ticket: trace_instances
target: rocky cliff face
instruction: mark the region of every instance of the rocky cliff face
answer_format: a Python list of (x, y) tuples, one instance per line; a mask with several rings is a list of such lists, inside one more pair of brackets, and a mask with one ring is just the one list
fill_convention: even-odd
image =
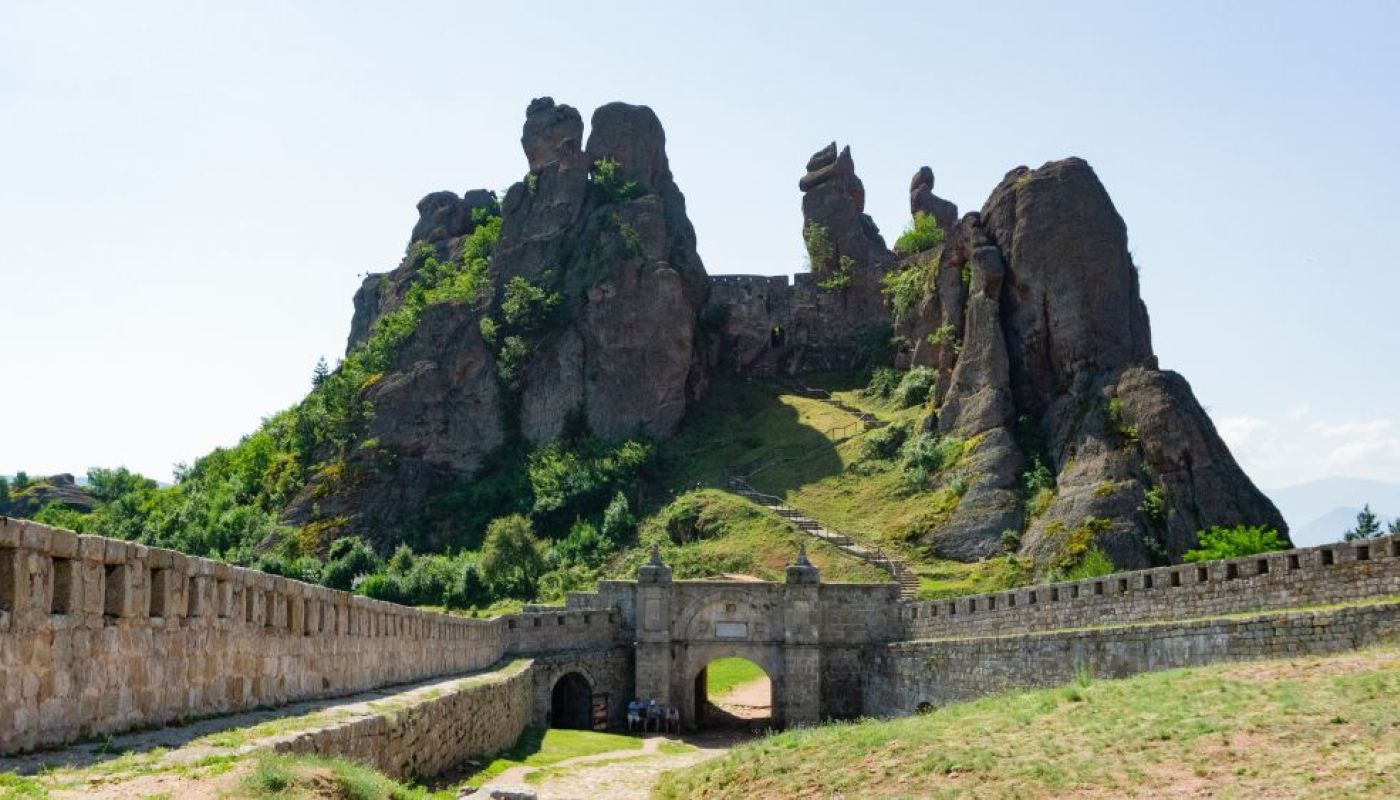
[(499, 213), (499, 236), (489, 261), (487, 289), (478, 296), (428, 303), (393, 352), (389, 367), (367, 380), (362, 395), (373, 411), (343, 467), (314, 476), (287, 512), (290, 522), (333, 525), (331, 534), (360, 533), (391, 542), (409, 523), (430, 528), (421, 535), (432, 543), (434, 521), (420, 518), (435, 488), (471, 476), (500, 448), (542, 444), (559, 436), (569, 424), (608, 440), (669, 435), (704, 386), (703, 362), (695, 344), (696, 314), (705, 301), (707, 280), (682, 195), (670, 173), (661, 123), (649, 108), (613, 102), (595, 111), (586, 147), (582, 119), (575, 109), (543, 97), (529, 104), (521, 139), (530, 172), (499, 201), (490, 191), (435, 192), (422, 199), (406, 258), (393, 272), (369, 276), (357, 293), (348, 350), (364, 346), (439, 261), (457, 263), (475, 232)]
[[(1195, 532), (1211, 525), (1265, 524), (1287, 533), (1282, 516), (1239, 468), (1182, 376), (1158, 368), (1123, 222), (1093, 170), (1081, 159), (1070, 159), (1009, 172), (980, 211), (953, 223), (941, 248), (918, 257), (933, 259), (929, 289), (901, 331), (915, 345), (912, 360), (940, 371), (928, 427), (967, 442), (966, 454), (953, 471), (969, 484), (955, 512), (923, 536), (937, 554), (963, 559), (984, 557), (1004, 549), (1003, 531), (1024, 531), (1020, 548), (1043, 566), (1064, 565), (1090, 546), (1102, 547), (1120, 567), (1138, 567), (1176, 558), (1195, 545)], [(919, 201), (920, 175), (915, 175), (914, 209), (939, 214), (937, 206)]]

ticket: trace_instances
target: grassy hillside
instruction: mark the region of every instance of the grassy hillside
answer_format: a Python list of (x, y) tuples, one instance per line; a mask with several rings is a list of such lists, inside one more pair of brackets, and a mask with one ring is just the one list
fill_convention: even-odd
[[(660, 484), (665, 487), (720, 486), (728, 475), (744, 475), (757, 490), (781, 497), (809, 516), (862, 542), (878, 545), (907, 559), (921, 578), (920, 597), (933, 598), (1010, 588), (1028, 579), (1021, 567), (1003, 558), (972, 564), (935, 559), (911, 539), (926, 527), (927, 520), (956, 506), (959, 497), (949, 490), (910, 490), (898, 458), (872, 455), (873, 443), (885, 430), (861, 424), (855, 416), (825, 401), (770, 382), (719, 382), (673, 438), (660, 446)], [(915, 430), (925, 412), (919, 405), (904, 407), (897, 401), (873, 398), (864, 393), (865, 375), (821, 374), (804, 377), (808, 386), (830, 391), (833, 399), (879, 419), (883, 424)]]
[(1290, 797), (1400, 797), (1400, 650), (1389, 648), (1331, 657), (1264, 662), (1152, 673), (1117, 681), (1082, 680), (1059, 689), (1002, 696), (951, 706), (918, 717), (800, 729), (741, 746), (722, 758), (663, 778), (658, 794), (665, 798), (914, 797)]
[[(800, 542), (808, 541), (813, 559), (830, 581), (885, 581), (884, 573), (803, 536), (769, 511), (713, 490), (732, 475), (745, 475), (758, 490), (778, 495), (828, 525), (907, 557), (923, 574), (923, 595), (932, 597), (1001, 588), (1023, 578), (1011, 562), (974, 565), (935, 561), (913, 543), (912, 534), (928, 528), (929, 517), (955, 508), (959, 495), (926, 479), (911, 482), (901, 442), (916, 435), (923, 402), (903, 390), (910, 374), (888, 373), (900, 387), (882, 400), (863, 393), (864, 375), (806, 376), (806, 381), (832, 392), (838, 404), (771, 382), (720, 379), (669, 441), (610, 443), (580, 435), (528, 451), (501, 454), (480, 478), (426, 502), (434, 514), (455, 519), (461, 535), (447, 543), (421, 541), (404, 530), (402, 544), (386, 553), (359, 537), (340, 538), (317, 522), (296, 528), (278, 523), (273, 515), (292, 490), (264, 493), (269, 465), (282, 463), (267, 429), (199, 461), (176, 486), (165, 487), (122, 469), (89, 471), (98, 506), (91, 514), (55, 506), (41, 510), (35, 519), (62, 527), (160, 545), (399, 603), (467, 610), (505, 609), (523, 602), (560, 600), (565, 591), (590, 588), (599, 577), (630, 577), (652, 542), (660, 542), (678, 577), (707, 577), (731, 572), (780, 581)], [(849, 408), (877, 418), (882, 424), (863, 422)], [(329, 378), (310, 398), (328, 392)]]
[(686, 493), (642, 522), (638, 547), (625, 551), (609, 568), (610, 577), (631, 577), (647, 557), (651, 543), (657, 543), (675, 578), (702, 578), (730, 574), (746, 575), (768, 580), (783, 581), (785, 567), (793, 562), (800, 544), (806, 544), (810, 560), (819, 568), (825, 581), (888, 582), (888, 573), (804, 535), (785, 520), (743, 498), (719, 490), (705, 489)]

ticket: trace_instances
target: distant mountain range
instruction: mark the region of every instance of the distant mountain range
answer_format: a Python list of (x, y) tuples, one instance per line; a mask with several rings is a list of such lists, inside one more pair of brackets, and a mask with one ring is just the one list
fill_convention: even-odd
[(1400, 484), (1366, 479), (1332, 477), (1276, 489), (1265, 490), (1265, 494), (1273, 500), (1290, 526), (1290, 535), (1297, 546), (1309, 546), (1341, 540), (1345, 531), (1354, 527), (1357, 513), (1367, 504), (1386, 523), (1400, 515)]

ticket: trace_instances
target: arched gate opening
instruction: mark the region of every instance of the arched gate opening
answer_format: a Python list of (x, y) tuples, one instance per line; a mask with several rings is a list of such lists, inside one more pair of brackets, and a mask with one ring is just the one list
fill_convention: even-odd
[(773, 726), (773, 696), (771, 679), (760, 666), (749, 660), (737, 657), (724, 657), (712, 660), (699, 670), (694, 679), (694, 720), (698, 729), (724, 729), (763, 730)]
[(569, 672), (559, 678), (552, 689), (551, 700), (550, 725), (556, 728), (588, 730), (593, 726), (591, 714), (593, 693), (589, 681), (579, 672)]

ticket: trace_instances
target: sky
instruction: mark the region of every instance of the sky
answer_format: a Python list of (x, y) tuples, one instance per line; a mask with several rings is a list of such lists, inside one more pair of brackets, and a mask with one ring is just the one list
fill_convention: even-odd
[(305, 393), (316, 358), (341, 356), (361, 275), (395, 267), (426, 192), (507, 187), (527, 171), (518, 136), (529, 99), (547, 94), (584, 112), (615, 99), (652, 106), (666, 127), (672, 171), (684, 193), (709, 273), (790, 273), (802, 269), (799, 179), (809, 156), (833, 139), (851, 146), (871, 214), (891, 242), (908, 220), (907, 182), (921, 164), (934, 167), (937, 193), (972, 211), (1009, 169), (1077, 154), (1093, 164), (1127, 223), (1162, 366), (1184, 373), (1249, 474), (1266, 489), (1334, 475), (1400, 481), (1399, 272), (1386, 246), (1400, 216), (1400, 3), (1243, 2), (869, 3), (257, 2), (0, 2), (0, 311), (5, 339), (0, 404), (0, 473), (44, 474), (120, 464), (168, 480), (173, 466), (236, 440)]

